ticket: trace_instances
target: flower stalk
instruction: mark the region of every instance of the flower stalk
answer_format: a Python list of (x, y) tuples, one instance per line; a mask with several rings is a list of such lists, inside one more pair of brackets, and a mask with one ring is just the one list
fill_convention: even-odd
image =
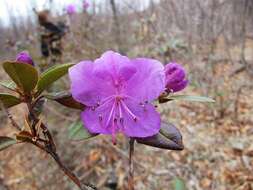
[(128, 184), (128, 189), (130, 190), (134, 190), (134, 166), (133, 161), (134, 151), (134, 147), (135, 139), (131, 138), (130, 137), (129, 144), (129, 169)]

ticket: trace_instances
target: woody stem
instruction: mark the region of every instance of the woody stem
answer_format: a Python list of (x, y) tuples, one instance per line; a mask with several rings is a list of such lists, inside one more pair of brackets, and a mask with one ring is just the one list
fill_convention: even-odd
[(134, 190), (134, 168), (133, 163), (134, 147), (134, 141), (135, 141), (132, 137), (129, 141), (129, 169), (128, 184), (128, 189), (130, 190)]
[[(58, 165), (59, 167), (70, 180), (78, 186), (80, 190), (94, 190), (97, 188), (92, 185), (88, 184), (82, 184), (81, 182), (75, 174), (64, 165), (59, 156), (57, 152), (53, 137), (52, 136), (46, 125), (42, 122), (40, 126), (43, 131), (44, 135), (47, 139), (44, 143), (44, 146), (36, 142), (33, 142), (34, 145), (46, 152), (53, 158)], [(28, 102), (27, 105), (29, 112), (29, 114), (31, 118), (35, 123), (39, 122), (39, 119), (34, 112), (33, 107), (35, 106)], [(36, 128), (34, 128), (34, 133), (37, 134)]]

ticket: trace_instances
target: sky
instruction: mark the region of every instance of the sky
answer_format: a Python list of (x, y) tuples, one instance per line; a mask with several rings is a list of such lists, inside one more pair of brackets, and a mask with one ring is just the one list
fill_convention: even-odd
[[(31, 10), (34, 6), (38, 10), (43, 10), (41, 9), (49, 8), (50, 0), (4, 0), (0, 0), (0, 21), (4, 26), (8, 26), (10, 22), (10, 18), (9, 13), (10, 12), (16, 17), (27, 17), (31, 14), (32, 10)], [(70, 4), (71, 3), (78, 5), (81, 7), (82, 0), (51, 0), (53, 2), (54, 12), (57, 13), (61, 13), (66, 5)], [(87, 0), (91, 5), (95, 1), (98, 5), (98, 3), (102, 3), (106, 1), (106, 0)], [(143, 6), (148, 5), (148, 4), (150, 0), (138, 0), (140, 1), (145, 5)], [(125, 1), (129, 1), (130, 2), (132, 0), (115, 0), (116, 4), (117, 3)]]
[[(43, 8), (47, 8), (49, 5), (49, 0), (0, 0), (0, 19), (4, 26), (6, 26), (8, 25), (10, 20), (9, 16), (9, 12), (12, 12), (13, 15), (17, 17), (26, 17), (30, 15), (33, 7), (36, 7), (37, 10), (42, 10)], [(72, 0), (54, 0), (52, 1), (56, 4), (57, 2), (58, 11), (62, 10), (65, 5), (70, 3), (74, 3), (76, 1)]]

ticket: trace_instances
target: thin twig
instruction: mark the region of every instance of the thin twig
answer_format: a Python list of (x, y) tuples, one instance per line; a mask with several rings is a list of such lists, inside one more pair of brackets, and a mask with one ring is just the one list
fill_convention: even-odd
[(55, 161), (64, 173), (66, 175), (81, 189), (86, 189), (84, 190), (88, 189), (81, 186), (83, 185), (81, 183), (74, 173), (71, 172), (61, 161), (57, 153), (50, 150), (49, 153), (51, 156)]
[[(118, 153), (121, 157), (128, 158), (129, 158), (128, 154), (121, 149), (111, 143), (111, 141), (108, 141), (106, 140), (107, 143), (106, 146), (109, 146)], [(145, 170), (147, 170), (147, 167), (141, 162), (140, 162), (137, 160), (133, 158), (134, 159), (132, 159), (135, 165), (140, 167), (141, 168)]]
[(60, 158), (56, 152), (52, 151), (53, 150), (49, 147), (51, 146), (44, 146), (39, 143), (35, 142), (30, 142), (33, 144), (37, 147), (46, 152), (53, 158), (60, 168), (64, 173), (67, 176), (81, 189), (79, 190), (96, 190), (96, 188), (89, 184), (82, 184), (80, 181), (73, 172), (68, 169), (62, 162)]
[[(89, 184), (82, 184), (75, 174), (64, 165), (61, 160), (59, 156), (56, 151), (56, 147), (52, 136), (46, 125), (45, 125), (42, 121), (40, 126), (43, 131), (44, 136), (48, 139), (44, 142), (44, 146), (36, 142), (32, 142), (33, 144), (49, 154), (55, 161), (66, 176), (68, 176), (70, 180), (72, 180), (80, 189), (81, 190), (96, 190), (96, 188)], [(39, 120), (33, 110), (34, 105), (27, 103), (27, 106), (29, 110), (29, 114), (31, 118), (34, 122), (36, 125), (39, 121)]]
[[(56, 146), (52, 136), (47, 127), (44, 123), (43, 124), (42, 122), (40, 126), (43, 132), (44, 136), (48, 139), (49, 143), (49, 144), (54, 152), (56, 152)], [(29, 111), (29, 115), (33, 121), (34, 121), (35, 125), (39, 122), (39, 120), (33, 110), (33, 108), (36, 106), (29, 103), (27, 103), (27, 106)]]
[(132, 137), (129, 141), (129, 169), (128, 184), (128, 189), (130, 190), (134, 190), (134, 169), (133, 162), (134, 146), (134, 141), (135, 141)]
[(8, 110), (4, 105), (4, 104), (0, 99), (0, 106), (1, 108), (6, 114), (11, 123), (12, 126), (18, 130), (21, 131), (21, 127), (17, 124), (13, 117)]

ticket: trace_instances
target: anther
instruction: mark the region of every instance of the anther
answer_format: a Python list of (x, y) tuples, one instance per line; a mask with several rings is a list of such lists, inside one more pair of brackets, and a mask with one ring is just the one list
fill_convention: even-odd
[(119, 121), (120, 121), (121, 124), (123, 124), (124, 120), (122, 117), (121, 117)]
[(102, 115), (100, 113), (99, 117), (99, 121), (102, 121)]
[(144, 104), (140, 104), (141, 107), (145, 108), (145, 105)]

